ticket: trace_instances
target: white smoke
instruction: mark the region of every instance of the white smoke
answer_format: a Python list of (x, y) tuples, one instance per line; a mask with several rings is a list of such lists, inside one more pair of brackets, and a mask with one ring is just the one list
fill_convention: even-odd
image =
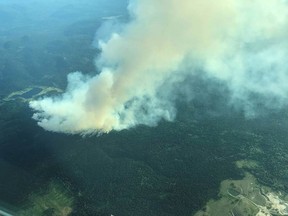
[(184, 0), (180, 1), (172, 0), (137, 0), (130, 1), (129, 8), (132, 20), (117, 32), (112, 31), (108, 40), (104, 41), (99, 40), (99, 46), (103, 52), (97, 62), (97, 66), (101, 68), (101, 73), (93, 77), (86, 77), (78, 72), (69, 75), (67, 91), (61, 96), (54, 98), (46, 98), (31, 102), (30, 106), (36, 111), (33, 118), (37, 120), (39, 125), (47, 130), (68, 133), (98, 133), (129, 128), (138, 124), (155, 125), (160, 119), (173, 120), (176, 114), (171, 95), (163, 94), (163, 89), (172, 94), (176, 83), (188, 74), (194, 73), (190, 66), (194, 64), (201, 67), (206, 76), (216, 78), (224, 82), (231, 91), (231, 103), (241, 105), (250, 113), (253, 108), (253, 101), (251, 95), (256, 94), (264, 98), (263, 106), (285, 106), (288, 93), (288, 67), (286, 61), (288, 51), (287, 16), (288, 8), (285, 1), (277, 0)]

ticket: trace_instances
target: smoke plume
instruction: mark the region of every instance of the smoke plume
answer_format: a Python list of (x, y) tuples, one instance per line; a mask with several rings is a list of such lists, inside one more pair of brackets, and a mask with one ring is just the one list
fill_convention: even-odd
[(125, 129), (139, 124), (156, 125), (159, 120), (164, 119), (170, 121), (175, 118), (176, 112), (172, 98), (177, 89), (182, 89), (179, 83), (197, 71), (201, 70), (204, 76), (222, 81), (231, 93), (231, 104), (241, 106), (249, 113), (253, 112), (254, 101), (261, 100), (262, 106), (281, 107), (287, 104), (288, 88), (288, 65), (286, 61), (288, 52), (287, 3), (282, 0), (220, 0), (216, 1), (206, 0), (134, 0), (129, 3), (128, 9), (131, 16), (131, 21), (119, 27), (112, 28), (108, 38), (99, 39), (98, 44), (102, 52), (96, 63), (101, 72), (93, 77), (84, 76), (80, 72), (72, 73), (68, 76), (68, 86), (66, 92), (58, 97), (49, 97), (30, 102), (30, 106), (36, 111), (33, 118), (37, 120), (39, 125), (47, 130), (68, 133), (99, 133)]

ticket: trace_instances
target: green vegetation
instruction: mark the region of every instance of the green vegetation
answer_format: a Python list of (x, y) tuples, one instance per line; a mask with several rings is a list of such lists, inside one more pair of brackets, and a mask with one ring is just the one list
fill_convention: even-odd
[[(56, 11), (29, 11), (30, 7), (18, 8), (13, 6), (0, 8), (0, 19), (8, 13), (5, 22), (7, 26), (0, 29), (0, 132), (0, 200), (15, 206), (15, 209), (21, 209), (18, 213), (23, 216), (66, 216), (112, 215), (119, 216), (161, 216), (192, 215), (207, 204), (219, 208), (222, 212), (231, 210), (232, 206), (249, 206), (246, 214), (238, 208), (232, 209), (236, 216), (240, 212), (245, 215), (254, 214), (260, 210), (245, 199), (238, 199), (239, 194), (243, 195), (244, 182), (257, 184), (255, 192), (259, 192), (258, 188), (268, 188), (272, 191), (280, 191), (284, 194), (288, 194), (288, 168), (287, 164), (288, 152), (288, 113), (286, 109), (276, 113), (271, 112), (253, 119), (246, 119), (242, 113), (233, 111), (222, 104), (220, 100), (227, 102), (226, 95), (214, 92), (213, 83), (200, 83), (196, 78), (193, 84), (197, 85), (192, 103), (179, 105), (178, 116), (175, 122), (160, 122), (159, 126), (152, 128), (141, 126), (128, 130), (91, 137), (70, 136), (44, 131), (30, 118), (33, 114), (26, 102), (47, 95), (60, 94), (66, 85), (67, 74), (74, 71), (89, 73), (95, 71), (94, 59), (100, 51), (91, 46), (96, 30), (104, 19), (109, 19), (120, 11), (112, 6), (105, 10), (74, 0)], [(45, 21), (41, 20), (33, 25), (22, 26), (23, 16), (39, 13)], [(18, 24), (10, 27), (6, 21), (14, 17)], [(89, 7), (89, 13), (84, 13), (79, 9)], [(264, 200), (257, 196), (258, 205)], [(50, 179), (60, 179), (56, 183)]]
[(40, 216), (66, 216), (70, 215), (73, 210), (73, 198), (65, 190), (61, 185), (54, 182), (53, 182), (51, 183), (50, 183), (47, 190), (44, 190), (37, 193), (33, 193), (29, 196), (27, 204), (22, 207), (23, 211), (22, 209), (18, 214), (20, 216), (33, 216), (31, 215)]

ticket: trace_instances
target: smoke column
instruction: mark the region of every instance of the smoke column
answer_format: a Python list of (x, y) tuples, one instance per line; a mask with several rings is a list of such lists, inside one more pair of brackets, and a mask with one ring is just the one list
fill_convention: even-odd
[(288, 65), (287, 61), (288, 47), (287, 16), (288, 8), (285, 1), (277, 0), (220, 0), (216, 1), (206, 0), (134, 0), (129, 3), (128, 9), (132, 18), (129, 23), (111, 30), (108, 39), (104, 40), (99, 39), (98, 43), (102, 52), (96, 63), (98, 68), (101, 68), (101, 73), (93, 77), (84, 76), (80, 72), (72, 73), (68, 76), (68, 84), (66, 92), (58, 97), (49, 97), (30, 102), (30, 107), (36, 111), (33, 117), (46, 130), (73, 134), (78, 133), (84, 134), (108, 132), (112, 130), (120, 130), (132, 127), (139, 124), (156, 125), (159, 120), (163, 119), (171, 121), (175, 118), (176, 112), (172, 101), (175, 84), (179, 80), (183, 80), (187, 75), (195, 73), (192, 66), (197, 64), (197, 70), (201, 69), (204, 76), (222, 81), (231, 92), (231, 104), (241, 106), (249, 113), (253, 108), (253, 101), (250, 95), (259, 95), (262, 99), (263, 106), (281, 107), (287, 104), (288, 86)]

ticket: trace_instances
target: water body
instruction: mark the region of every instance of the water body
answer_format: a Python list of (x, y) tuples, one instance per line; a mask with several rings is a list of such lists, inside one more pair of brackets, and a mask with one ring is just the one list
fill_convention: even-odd
[(39, 88), (36, 87), (31, 90), (27, 92), (26, 92), (20, 96), (26, 99), (31, 98), (35, 95), (39, 94), (42, 90), (43, 89)]

